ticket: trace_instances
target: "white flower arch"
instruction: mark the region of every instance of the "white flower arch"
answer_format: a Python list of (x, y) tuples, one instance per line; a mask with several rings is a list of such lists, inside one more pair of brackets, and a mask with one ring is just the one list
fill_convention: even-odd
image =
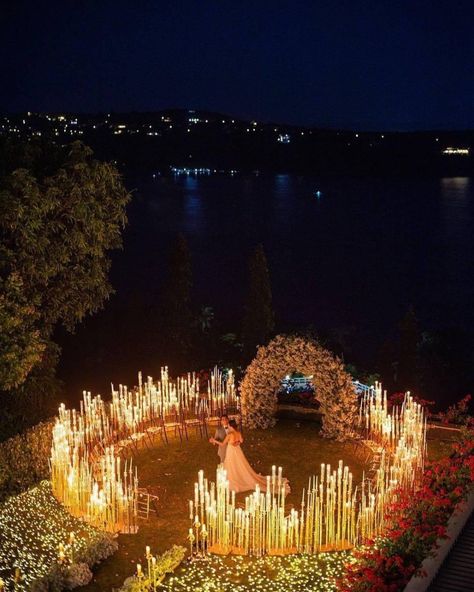
[(278, 335), (266, 346), (259, 347), (256, 356), (247, 368), (240, 386), (242, 413), (243, 422), (247, 427), (264, 429), (274, 426), (276, 422), (277, 400), (277, 392), (283, 377), (291, 372), (296, 371), (313, 376), (312, 381), (315, 387), (316, 397), (320, 403), (322, 416), (322, 435), (342, 440), (352, 435), (357, 409), (357, 396), (350, 376), (344, 369), (342, 362), (330, 352), (311, 339), (289, 335)]

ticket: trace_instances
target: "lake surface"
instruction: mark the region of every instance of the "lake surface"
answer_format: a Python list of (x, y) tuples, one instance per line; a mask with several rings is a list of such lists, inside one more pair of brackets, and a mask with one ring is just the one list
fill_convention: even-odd
[(64, 337), (61, 373), (70, 389), (87, 388), (104, 390), (111, 380), (132, 383), (136, 369), (154, 373), (165, 360), (157, 360), (149, 350), (142, 360), (135, 357), (136, 345), (148, 330), (151, 311), (160, 296), (169, 249), (178, 232), (184, 232), (192, 251), (196, 304), (212, 306), (224, 330), (239, 330), (245, 288), (247, 259), (254, 246), (262, 242), (268, 257), (278, 326), (283, 329), (311, 325), (322, 330), (333, 328), (351, 332), (355, 357), (368, 367), (377, 347), (393, 330), (412, 303), (424, 328), (451, 326), (466, 327), (474, 326), (474, 180), (470, 178), (415, 179), (359, 178), (322, 178), (288, 175), (262, 176), (224, 176), (167, 178), (150, 175), (128, 176), (127, 185), (135, 190), (123, 250), (113, 256), (112, 280), (117, 292), (104, 311), (82, 323), (74, 337)]

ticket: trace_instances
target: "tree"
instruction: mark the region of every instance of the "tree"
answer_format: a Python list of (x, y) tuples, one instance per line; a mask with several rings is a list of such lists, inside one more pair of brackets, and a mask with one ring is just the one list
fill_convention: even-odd
[(237, 334), (230, 332), (219, 335), (218, 345), (218, 353), (219, 351), (218, 365), (232, 367), (235, 371), (239, 372), (242, 355), (243, 344), (241, 342)]
[(400, 335), (397, 377), (397, 386), (402, 390), (415, 390), (419, 382), (418, 370), (419, 366), (418, 361), (418, 346), (421, 338), (421, 334), (418, 321), (413, 306), (410, 306), (405, 316), (400, 323), (399, 327)]
[(446, 327), (432, 332), (423, 332), (421, 341), (418, 349), (420, 369), (420, 385), (423, 394), (435, 399), (443, 408), (453, 402), (456, 398), (461, 397), (470, 392), (474, 383), (474, 334), (467, 328)]
[(196, 323), (202, 333), (208, 332), (212, 326), (215, 316), (213, 308), (210, 306), (203, 306), (200, 310), (198, 315), (196, 319)]
[(192, 272), (191, 257), (187, 241), (183, 235), (179, 234), (170, 254), (168, 275), (164, 291), (162, 318), (169, 349), (171, 355), (180, 358), (186, 357), (189, 352), (191, 344), (191, 328), (193, 320), (191, 306)]
[(18, 169), (8, 176), (0, 193), (0, 217), (2, 261), (2, 276), (17, 273), (23, 281), (25, 294), (38, 311), (43, 333), (49, 334), (56, 324), (60, 323), (70, 330), (87, 315), (100, 309), (113, 291), (108, 278), (110, 262), (107, 252), (122, 245), (121, 232), (126, 222), (125, 208), (129, 200), (129, 195), (123, 185), (119, 174), (113, 165), (92, 160), (92, 150), (79, 143), (74, 143), (69, 148), (61, 167), (51, 176), (39, 179), (26, 169)]
[(272, 334), (274, 329), (274, 314), (272, 306), (272, 297), (270, 277), (266, 256), (262, 245), (258, 245), (254, 252), (250, 257), (248, 270), (249, 276), (248, 292), (245, 307), (243, 326), (244, 355), (246, 359), (250, 359), (254, 356), (257, 345), (265, 345)]
[(0, 390), (10, 391), (23, 385), (22, 391), (27, 391), (26, 382), (33, 371), (56, 359), (58, 355), (51, 355), (55, 347), (51, 340), (55, 328), (60, 324), (70, 331), (86, 316), (100, 310), (113, 291), (108, 276), (111, 263), (108, 252), (122, 246), (122, 230), (126, 223), (126, 207), (130, 197), (115, 166), (93, 159), (91, 150), (79, 142), (62, 147), (52, 144), (33, 146), (27, 144), (23, 152), (17, 148), (16, 164), (21, 164), (23, 168), (15, 168), (15, 162), (1, 163), (0, 169), (4, 174), (0, 182), (0, 327), (2, 335), (0, 353)]
[(0, 383), (3, 389), (9, 390), (19, 386), (25, 381), (28, 375), (34, 367), (41, 362), (43, 353), (46, 348), (46, 344), (35, 324), (38, 316), (33, 306), (29, 304), (23, 292), (23, 282), (17, 274), (13, 273), (4, 280), (0, 277)]

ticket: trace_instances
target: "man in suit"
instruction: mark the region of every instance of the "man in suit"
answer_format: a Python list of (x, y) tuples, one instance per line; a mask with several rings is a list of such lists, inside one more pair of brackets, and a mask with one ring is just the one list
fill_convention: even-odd
[[(229, 426), (229, 419), (227, 415), (222, 415), (220, 420), (220, 424), (217, 428), (214, 436), (214, 440), (216, 440), (220, 442), (224, 441), (227, 435)], [(220, 464), (224, 463), (227, 445), (223, 446), (218, 446), (220, 445), (215, 444), (218, 449), (218, 455), (220, 460)], [(210, 439), (211, 443), (213, 439)]]

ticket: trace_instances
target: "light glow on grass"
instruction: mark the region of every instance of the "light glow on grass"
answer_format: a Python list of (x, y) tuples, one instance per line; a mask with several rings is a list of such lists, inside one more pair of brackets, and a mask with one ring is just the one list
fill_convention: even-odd
[(190, 592), (194, 591), (219, 592), (281, 592), (331, 592), (336, 589), (335, 580), (343, 575), (343, 568), (346, 563), (353, 560), (348, 552), (334, 552), (315, 555), (303, 555), (288, 557), (267, 556), (259, 559), (251, 559), (237, 556), (225, 558), (215, 556), (204, 562), (198, 561), (186, 564), (163, 583), (163, 589), (169, 592)]

